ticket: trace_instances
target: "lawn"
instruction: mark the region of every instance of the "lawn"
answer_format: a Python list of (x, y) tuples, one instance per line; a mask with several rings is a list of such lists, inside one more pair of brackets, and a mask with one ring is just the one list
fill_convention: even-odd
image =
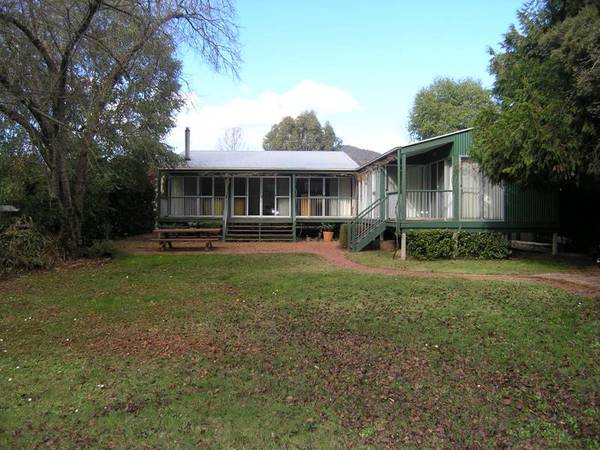
[(392, 252), (383, 250), (369, 250), (371, 251), (353, 252), (348, 254), (349, 258), (354, 261), (368, 266), (390, 268), (411, 271), (449, 272), (462, 273), (513, 274), (531, 274), (553, 272), (562, 272), (576, 270), (582, 267), (581, 262), (573, 262), (562, 259), (555, 259), (547, 255), (533, 255), (514, 257), (504, 260), (441, 260), (427, 261), (411, 260), (401, 261), (398, 256), (393, 260)]
[(25, 276), (0, 282), (0, 448), (190, 448), (243, 448), (452, 447), (595, 447), (599, 446), (600, 308), (598, 301), (569, 294), (547, 287), (527, 284), (415, 279), (338, 271), (307, 255), (183, 256), (125, 256), (103, 266), (87, 266)]

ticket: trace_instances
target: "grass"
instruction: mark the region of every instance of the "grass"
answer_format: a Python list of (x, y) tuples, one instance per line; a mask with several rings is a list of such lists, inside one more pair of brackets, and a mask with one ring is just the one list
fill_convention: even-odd
[(374, 267), (393, 268), (402, 270), (413, 271), (468, 273), (505, 274), (532, 274), (550, 272), (562, 272), (574, 270), (582, 267), (582, 265), (560, 259), (556, 259), (546, 256), (515, 257), (504, 260), (440, 260), (426, 261), (412, 260), (402, 261), (397, 258), (392, 260), (392, 252), (383, 250), (372, 250), (359, 252), (349, 253), (349, 258), (354, 261), (365, 265)]
[(315, 257), (300, 255), (193, 255), (120, 257), (111, 264), (32, 274), (0, 283), (0, 448), (29, 448), (39, 446), (57, 448), (220, 448), (475, 447), (597, 447), (600, 443), (598, 402), (600, 311), (598, 302), (542, 286), (453, 280), (426, 280), (344, 272), (325, 266)]

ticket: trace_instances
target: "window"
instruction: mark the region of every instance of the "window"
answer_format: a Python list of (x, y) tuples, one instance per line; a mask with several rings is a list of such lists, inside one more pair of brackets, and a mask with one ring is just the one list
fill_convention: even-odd
[(214, 193), (215, 197), (224, 197), (225, 195), (225, 179), (221, 177), (215, 177), (214, 180)]
[(236, 216), (290, 216), (290, 177), (236, 177), (234, 184), (234, 196), (233, 215)]
[(325, 181), (321, 178), (310, 178), (310, 196), (313, 197), (322, 196), (323, 194), (323, 181)]
[(288, 178), (277, 178), (277, 195), (280, 196), (289, 196), (290, 184), (290, 179)]
[(304, 197), (308, 196), (308, 189), (309, 179), (307, 178), (297, 178), (296, 181), (296, 186), (297, 196), (300, 197)]
[(333, 177), (300, 177), (296, 179), (296, 189), (297, 195), (296, 208), (296, 212), (299, 217), (350, 217), (352, 214), (352, 183), (351, 178)]
[(196, 196), (197, 194), (197, 177), (185, 177), (183, 178), (184, 184), (184, 196)]
[(473, 220), (504, 220), (504, 189), (502, 185), (498, 184), (494, 184), (485, 176), (480, 172), (478, 163), (469, 158), (462, 158), (460, 171), (461, 179), (461, 215), (462, 219)]
[(276, 201), (276, 210), (278, 215), (283, 216), (288, 216), (291, 214), (290, 207), (290, 178), (277, 178)]
[(213, 178), (211, 177), (200, 177), (200, 196), (212, 196), (213, 194)]
[(430, 190), (444, 190), (444, 161), (438, 161), (430, 165)]
[(256, 216), (260, 215), (260, 198), (261, 194), (260, 189), (260, 178), (248, 178), (248, 215)]
[(165, 211), (163, 215), (179, 217), (218, 216), (222, 215), (224, 210), (225, 180), (223, 177), (201, 177), (196, 175), (192, 176), (191, 175), (179, 176), (176, 175), (169, 177), (169, 197), (165, 209), (161, 203), (161, 211)]
[(386, 192), (397, 192), (398, 189), (397, 184), (397, 180), (398, 172), (397, 174), (398, 166), (390, 164), (386, 166)]
[(323, 181), (325, 181), (325, 196), (330, 197), (337, 197), (338, 195), (338, 179), (336, 178), (327, 178)]
[(276, 186), (274, 178), (263, 178), (262, 180), (263, 184), (262, 189), (262, 215), (267, 216), (276, 215), (275, 200), (275, 188)]

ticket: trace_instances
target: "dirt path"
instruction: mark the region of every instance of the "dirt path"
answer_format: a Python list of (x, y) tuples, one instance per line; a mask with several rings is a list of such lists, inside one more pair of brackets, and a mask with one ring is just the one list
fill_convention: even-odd
[[(375, 273), (399, 276), (408, 276), (422, 278), (458, 278), (468, 280), (486, 280), (535, 283), (548, 285), (578, 294), (600, 298), (600, 270), (595, 268), (584, 269), (574, 272), (546, 273), (527, 275), (505, 274), (480, 274), (445, 272), (410, 271), (397, 269), (366, 266), (348, 259), (345, 251), (334, 242), (330, 243), (313, 241), (303, 241), (299, 242), (218, 242), (210, 254), (241, 254), (306, 253), (320, 256), (330, 264), (339, 268), (366, 273)], [(207, 254), (202, 245), (186, 244), (185, 248), (171, 250), (165, 253), (159, 250), (155, 242), (151, 242), (147, 236), (141, 236), (121, 242), (121, 247), (126, 254)]]

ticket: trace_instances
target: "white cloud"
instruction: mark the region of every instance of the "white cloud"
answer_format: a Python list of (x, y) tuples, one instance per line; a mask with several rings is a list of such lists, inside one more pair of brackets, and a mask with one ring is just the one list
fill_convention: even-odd
[(334, 114), (358, 112), (362, 109), (350, 91), (310, 80), (304, 80), (282, 94), (267, 90), (254, 98), (235, 98), (223, 104), (217, 105), (204, 103), (196, 94), (191, 93), (186, 96), (186, 107), (178, 114), (176, 122), (177, 124), (166, 141), (180, 152), (183, 150), (184, 132), (185, 127), (191, 127), (191, 148), (197, 150), (207, 150), (216, 148), (217, 142), (227, 128), (238, 126), (242, 128), (245, 142), (251, 150), (262, 149), (262, 139), (273, 124), (278, 122), (286, 115), (295, 116), (305, 110), (314, 110), (322, 121)]

